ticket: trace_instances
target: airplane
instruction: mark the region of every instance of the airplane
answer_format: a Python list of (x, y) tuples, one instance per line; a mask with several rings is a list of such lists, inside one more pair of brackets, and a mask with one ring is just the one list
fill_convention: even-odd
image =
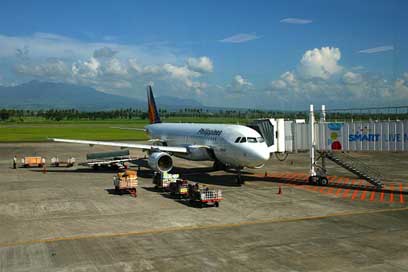
[(241, 125), (219, 124), (191, 123), (162, 123), (159, 116), (151, 85), (147, 87), (149, 125), (145, 126), (144, 130), (148, 133), (150, 140), (153, 144), (137, 144), (129, 143), (96, 141), (65, 139), (53, 138), (52, 141), (59, 142), (94, 145), (114, 146), (115, 147), (140, 149), (148, 153), (148, 164), (154, 171), (158, 173), (170, 171), (173, 166), (173, 161), (172, 156), (194, 161), (214, 161), (213, 166), (214, 170), (223, 170), (230, 168), (237, 170), (237, 182), (239, 186), (244, 183), (241, 177), (241, 170), (244, 168), (258, 168), (263, 167), (264, 163), (270, 159), (270, 153), (263, 137), (255, 130), (249, 127)]

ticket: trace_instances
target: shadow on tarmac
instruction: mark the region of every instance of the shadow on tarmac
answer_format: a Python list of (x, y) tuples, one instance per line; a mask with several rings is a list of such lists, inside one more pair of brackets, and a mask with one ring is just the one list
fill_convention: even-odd
[[(221, 170), (217, 171), (210, 167), (196, 167), (190, 168), (174, 167), (171, 172), (180, 174), (180, 177), (191, 181), (211, 185), (230, 187), (239, 187), (236, 181), (236, 171), (232, 170)], [(241, 171), (243, 181), (253, 182), (258, 181), (269, 182), (299, 186), (303, 185), (314, 186), (318, 186), (320, 185), (310, 184), (307, 180), (294, 177), (284, 177), (262, 176), (246, 171)], [(368, 186), (348, 183), (342, 183), (330, 182), (326, 187), (340, 188), (345, 189), (357, 189), (363, 191), (372, 191), (388, 193), (400, 193), (408, 196), (408, 191), (401, 191), (397, 188), (393, 190), (386, 188), (379, 188), (369, 185)], [(46, 172), (59, 173), (117, 173), (118, 169), (108, 168), (101, 168), (97, 169), (87, 168), (57, 168), (53, 167), (51, 168), (47, 168)], [(153, 171), (142, 166), (142, 168), (137, 167), (138, 175), (142, 178), (153, 178)], [(42, 168), (29, 169), (34, 172), (44, 172)], [(213, 175), (211, 174), (216, 172), (222, 172), (221, 174)]]
[(173, 194), (172, 194), (161, 189), (156, 188), (152, 187), (142, 187), (144, 190), (157, 193), (163, 197), (169, 199), (170, 199), (176, 202), (189, 207), (200, 208), (208, 208), (213, 206), (211, 205), (198, 205), (198, 203), (189, 201), (189, 198), (185, 197), (181, 197), (177, 195)]

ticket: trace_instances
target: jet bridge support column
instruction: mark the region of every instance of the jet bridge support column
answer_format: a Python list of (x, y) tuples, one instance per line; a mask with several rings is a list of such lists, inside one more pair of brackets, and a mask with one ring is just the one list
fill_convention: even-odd
[(321, 122), (326, 122), (326, 114), (325, 105), (322, 105), (321, 108), (322, 113), (321, 117), (320, 121), (321, 119)]
[[(325, 172), (325, 168), (319, 168), (318, 169), (317, 162), (320, 157), (316, 160), (316, 149), (315, 151), (316, 145), (315, 123), (314, 109), (313, 105), (310, 105), (309, 127), (310, 129), (310, 171), (309, 182), (314, 183), (316, 183), (320, 185), (327, 185), (328, 181)], [(323, 160), (323, 166), (325, 167), (325, 163)]]
[(310, 178), (312, 178), (316, 176), (316, 172), (315, 165), (316, 161), (315, 160), (315, 133), (314, 126), (315, 122), (314, 113), (314, 109), (313, 105), (310, 105), (309, 123), (310, 131)]

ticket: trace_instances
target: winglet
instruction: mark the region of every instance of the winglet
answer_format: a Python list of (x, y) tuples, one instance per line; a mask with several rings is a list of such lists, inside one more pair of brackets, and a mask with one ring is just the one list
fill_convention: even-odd
[(148, 85), (147, 88), (148, 106), (148, 116), (151, 124), (157, 123), (161, 123), (161, 122), (156, 105), (151, 85)]

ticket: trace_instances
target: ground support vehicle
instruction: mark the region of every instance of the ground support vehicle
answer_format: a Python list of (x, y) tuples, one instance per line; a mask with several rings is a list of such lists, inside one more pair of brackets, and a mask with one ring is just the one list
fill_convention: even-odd
[(25, 157), (20, 161), (22, 162), (22, 166), (27, 168), (28, 167), (43, 167), (45, 164), (45, 158), (39, 157)]
[(197, 184), (189, 184), (188, 189), (188, 193), (191, 205), (202, 207), (203, 207), (207, 205), (214, 205), (215, 207), (219, 207), (219, 203), (223, 200), (222, 193), (223, 192), (219, 189), (209, 189), (211, 188), (201, 186)]
[(58, 157), (55, 157), (51, 158), (51, 166), (58, 167), (63, 167), (61, 166), (69, 167), (73, 167), (75, 164), (75, 158), (71, 157), (72, 158), (69, 158), (65, 161), (60, 160)]
[(138, 184), (137, 173), (136, 171), (128, 170), (123, 172), (119, 172), (118, 174), (113, 177), (113, 183), (115, 188), (115, 192), (121, 195), (125, 192), (126, 192), (130, 193), (132, 197), (137, 197), (137, 190), (136, 188)]
[(171, 183), (176, 183), (177, 179), (179, 178), (179, 174), (170, 174), (167, 172), (156, 172), (153, 177), (153, 184), (155, 185), (155, 189), (160, 189), (164, 191), (169, 191), (169, 187)]
[(177, 179), (176, 182), (171, 182), (168, 187), (170, 194), (176, 196), (180, 198), (187, 198), (188, 196), (188, 181), (183, 179)]
[(93, 153), (88, 153), (86, 156), (86, 161), (78, 164), (81, 165), (91, 167), (95, 170), (102, 169), (113, 169), (124, 170), (128, 168), (128, 163), (136, 161), (136, 158), (130, 157), (130, 150), (120, 150), (118, 151), (103, 152)]

